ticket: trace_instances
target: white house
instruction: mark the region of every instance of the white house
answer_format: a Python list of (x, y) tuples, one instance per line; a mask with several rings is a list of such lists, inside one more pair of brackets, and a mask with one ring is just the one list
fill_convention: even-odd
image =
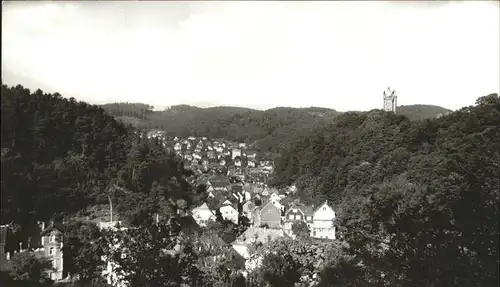
[(182, 144), (179, 142), (177, 142), (174, 146), (174, 150), (176, 151), (180, 151), (182, 148)]
[(228, 200), (226, 200), (219, 209), (222, 216), (224, 220), (229, 220), (236, 224), (238, 224), (239, 215), (238, 212), (237, 207), (236, 209), (233, 203), (232, 203)]
[(231, 154), (232, 155), (232, 159), (235, 159), (237, 157), (241, 157), (241, 149), (235, 148), (233, 148)]
[(215, 221), (216, 217), (212, 210), (210, 210), (207, 204), (203, 203), (202, 205), (193, 209), (192, 214), (193, 219), (201, 226), (206, 226), (207, 222), (210, 221)]
[(326, 201), (316, 209), (313, 214), (312, 237), (319, 238), (323, 238), (334, 239), (336, 238), (335, 231), (334, 220), (336, 216), (334, 210), (328, 205), (328, 201)]

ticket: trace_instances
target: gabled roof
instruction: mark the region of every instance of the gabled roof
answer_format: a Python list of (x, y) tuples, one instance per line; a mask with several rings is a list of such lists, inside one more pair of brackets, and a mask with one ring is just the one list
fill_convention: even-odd
[(230, 185), (230, 183), (229, 178), (228, 178), (225, 176), (214, 176), (210, 178), (209, 177), (209, 182), (215, 187), (226, 187)]
[(206, 202), (203, 203), (203, 204), (198, 207), (196, 207), (193, 211), (193, 212), (201, 210), (207, 210), (213, 213), (212, 210), (211, 210)]
[(287, 214), (292, 211), (294, 209), (296, 209), (305, 216), (304, 212), (300, 207), (293, 205), (289, 207), (285, 213), (285, 215), (289, 215)]
[(301, 206), (299, 207), (298, 207), (302, 212), (304, 215), (305, 216), (313, 216), (314, 213), (313, 208), (312, 206)]
[(172, 218), (173, 223), (174, 223), (180, 227), (182, 232), (186, 234), (190, 234), (197, 233), (201, 231), (201, 228), (196, 222), (192, 216), (184, 216), (182, 217)]
[(220, 206), (220, 207), (229, 206), (230, 206), (236, 210), (238, 210), (238, 202), (234, 197), (232, 198), (230, 197), (226, 199)]
[(275, 208), (281, 212), (280, 209), (273, 204), (272, 201), (268, 200), (263, 200), (261, 205), (257, 208), (260, 212), (261, 211), (266, 208), (270, 204)]
[(324, 200), (326, 201), (321, 204), (315, 209), (314, 208), (313, 214), (315, 213), (321, 208), (325, 205), (326, 205), (332, 209), (333, 211), (333, 207), (328, 204), (328, 200)]
[(60, 225), (52, 221), (50, 225), (44, 229), (41, 233), (42, 236), (52, 231), (53, 230), (57, 230), (61, 232), (64, 232), (64, 228)]

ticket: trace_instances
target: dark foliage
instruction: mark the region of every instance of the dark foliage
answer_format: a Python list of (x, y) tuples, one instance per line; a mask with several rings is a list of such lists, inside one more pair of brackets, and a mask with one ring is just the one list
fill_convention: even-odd
[[(498, 219), (500, 143), (500, 101), (496, 93), (478, 99), (477, 104), (439, 118), (413, 122), (400, 115), (378, 111), (363, 113), (347, 113), (337, 118), (330, 126), (316, 131), (314, 136), (302, 138), (292, 147), (284, 152), (277, 162), (275, 184), (281, 186), (297, 183), (299, 194), (304, 200), (320, 197), (327, 198), (333, 202), (340, 219), (337, 223), (343, 236), (350, 245), (349, 251), (355, 258), (350, 273), (361, 270), (370, 275), (366, 282), (394, 286), (498, 286)], [(346, 264), (339, 264), (338, 268), (346, 270)]]

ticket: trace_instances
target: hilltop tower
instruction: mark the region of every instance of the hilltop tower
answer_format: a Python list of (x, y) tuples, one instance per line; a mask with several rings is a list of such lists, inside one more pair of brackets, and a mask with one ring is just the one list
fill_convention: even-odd
[(389, 87), (384, 91), (383, 96), (383, 107), (384, 111), (387, 111), (396, 113), (397, 103), (397, 96), (396, 91), (391, 90)]

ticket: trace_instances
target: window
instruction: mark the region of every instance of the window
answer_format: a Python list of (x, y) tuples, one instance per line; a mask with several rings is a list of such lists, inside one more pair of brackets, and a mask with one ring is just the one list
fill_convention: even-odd
[(49, 255), (51, 256), (55, 254), (55, 248), (54, 247), (50, 247), (49, 251)]
[(323, 207), (323, 211), (326, 211), (326, 207)]
[(55, 243), (56, 239), (56, 236), (55, 235), (51, 235), (49, 241), (51, 243)]
[(289, 215), (289, 219), (294, 219), (294, 215)]
[(268, 214), (271, 215), (272, 214), (272, 210), (268, 210)]
[(301, 216), (300, 215), (296, 215), (295, 218), (296, 220), (300, 220), (301, 218)]
[(312, 220), (312, 217), (311, 216), (307, 216), (307, 220)]

